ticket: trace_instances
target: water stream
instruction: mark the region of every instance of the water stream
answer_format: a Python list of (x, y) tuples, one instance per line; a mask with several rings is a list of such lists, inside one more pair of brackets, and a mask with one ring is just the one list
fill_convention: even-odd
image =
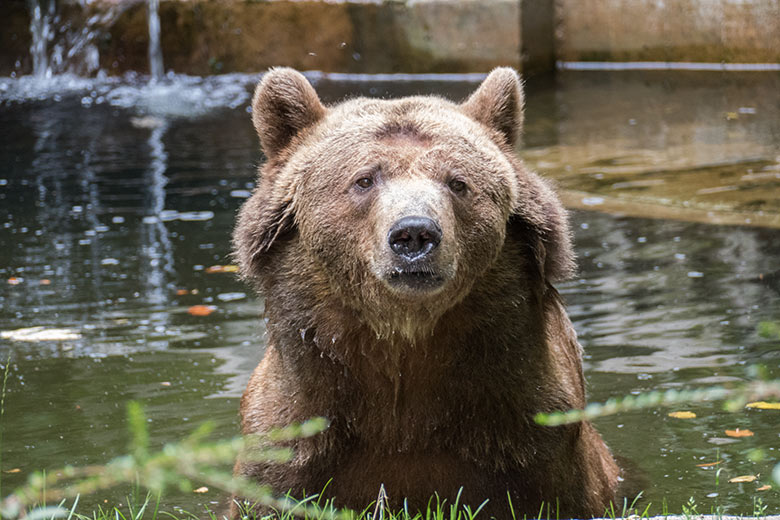
[(161, 33), (159, 14), (159, 0), (148, 0), (148, 21), (149, 43), (148, 51), (150, 74), (152, 81), (159, 81), (164, 75), (163, 59), (160, 39)]

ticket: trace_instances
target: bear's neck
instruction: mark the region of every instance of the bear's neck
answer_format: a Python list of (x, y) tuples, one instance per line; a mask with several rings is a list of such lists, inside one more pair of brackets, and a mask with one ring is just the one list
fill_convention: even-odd
[[(266, 296), (266, 313), (269, 342), (285, 360), (288, 367), (305, 375), (302, 382), (317, 386), (334, 384), (334, 379), (344, 377), (358, 385), (363, 393), (393, 394), (392, 399), (397, 401), (399, 393), (440, 385), (445, 380), (471, 377), (481, 371), (490, 374), (487, 380), (495, 380), (497, 384), (527, 384), (544, 370), (539, 361), (548, 349), (546, 327), (550, 312), (556, 315), (563, 313), (555, 291), (528, 273), (512, 258), (500, 259), (494, 267), (473, 284), (471, 291), (459, 302), (442, 313), (428, 330), (410, 338), (408, 334), (381, 333), (366, 322), (358, 311), (330, 292), (326, 282), (309, 273), (291, 280), (289, 269), (267, 274), (262, 288)], [(516, 374), (523, 373), (523, 381), (499, 381), (506, 370), (508, 379), (517, 379)]]

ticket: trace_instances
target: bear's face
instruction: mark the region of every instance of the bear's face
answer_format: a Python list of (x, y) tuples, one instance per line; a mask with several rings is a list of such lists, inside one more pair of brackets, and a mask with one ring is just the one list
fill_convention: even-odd
[(360, 287), (359, 305), (366, 305), (368, 296), (413, 303), (444, 296), (457, 299), (492, 262), (501, 248), (513, 197), (514, 171), (495, 145), (481, 133), (477, 124), (444, 102), (413, 99), (397, 101), (358, 100), (342, 105), (326, 116), (321, 126), (292, 157), (288, 167), (299, 169), (295, 200), (295, 218), (301, 242), (320, 263), (335, 287)]
[[(245, 275), (262, 279), (264, 268), (274, 262), (275, 243), (293, 239), (305, 253), (301, 262), (327, 281), (330, 293), (355, 310), (381, 334), (402, 331), (407, 337), (429, 328), (444, 311), (464, 298), (474, 284), (495, 261), (504, 246), (509, 217), (520, 216), (534, 232), (528, 239), (540, 241), (530, 247), (544, 255), (544, 231), (554, 227), (547, 222), (533, 222), (538, 213), (554, 219), (558, 203), (535, 176), (519, 170), (510, 157), (521, 120), (522, 97), (516, 73), (508, 69), (495, 70), (469, 100), (459, 105), (437, 98), (414, 97), (388, 101), (359, 98), (326, 109), (303, 76), (287, 68), (270, 71), (258, 86), (253, 103), (253, 116), (267, 160), (256, 191), (241, 211), (235, 235), (236, 255)], [(537, 207), (551, 197), (555, 211)], [(567, 242), (565, 224), (558, 240)]]

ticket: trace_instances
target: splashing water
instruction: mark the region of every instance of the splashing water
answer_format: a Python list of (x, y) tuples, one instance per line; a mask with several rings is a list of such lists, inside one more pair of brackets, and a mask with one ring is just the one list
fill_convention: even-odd
[(68, 14), (58, 10), (56, 0), (27, 0), (27, 5), (30, 12), (30, 27), (31, 39), (30, 52), (33, 62), (33, 77), (39, 80), (49, 80), (55, 76), (68, 73), (83, 76), (91, 76), (99, 72), (99, 52), (95, 42), (115, 21), (121, 13), (130, 4), (121, 2), (99, 11), (90, 11), (90, 2), (83, 0), (78, 1), (79, 10), (71, 10)]
[(55, 0), (28, 0), (28, 7), (31, 13), (30, 28), (32, 39), (30, 50), (33, 62), (33, 75), (37, 78), (41, 79), (51, 77), (52, 71), (49, 64), (48, 53), (47, 51), (49, 43), (53, 37), (52, 22), (53, 23), (56, 15)]

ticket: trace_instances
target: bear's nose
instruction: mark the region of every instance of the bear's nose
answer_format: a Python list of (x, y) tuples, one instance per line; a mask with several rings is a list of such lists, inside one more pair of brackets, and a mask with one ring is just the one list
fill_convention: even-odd
[(392, 227), (388, 235), (388, 242), (392, 250), (398, 255), (408, 260), (412, 260), (424, 256), (439, 245), (442, 235), (441, 230), (436, 222), (429, 218), (418, 216), (409, 216), (398, 220)]

